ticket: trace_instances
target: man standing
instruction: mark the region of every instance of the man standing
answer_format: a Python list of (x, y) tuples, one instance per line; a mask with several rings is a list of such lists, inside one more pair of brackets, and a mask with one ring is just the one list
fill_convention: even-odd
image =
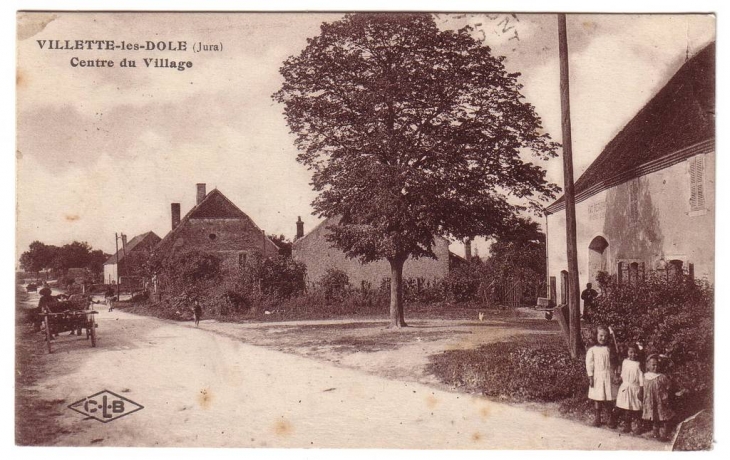
[(202, 314), (202, 308), (197, 299), (194, 302), (194, 307), (193, 309), (195, 326), (198, 327)]
[(586, 289), (581, 293), (581, 298), (584, 302), (583, 307), (583, 312), (582, 317), (585, 322), (591, 323), (590, 318), (592, 310), (595, 305), (595, 301), (598, 296), (597, 290), (592, 289), (592, 284), (587, 282)]

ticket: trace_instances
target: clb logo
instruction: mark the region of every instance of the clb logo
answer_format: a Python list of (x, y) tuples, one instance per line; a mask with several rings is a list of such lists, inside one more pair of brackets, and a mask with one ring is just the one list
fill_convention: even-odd
[(109, 422), (143, 409), (143, 407), (135, 402), (107, 390), (102, 391), (87, 397), (68, 406), (71, 409), (89, 418), (105, 423)]

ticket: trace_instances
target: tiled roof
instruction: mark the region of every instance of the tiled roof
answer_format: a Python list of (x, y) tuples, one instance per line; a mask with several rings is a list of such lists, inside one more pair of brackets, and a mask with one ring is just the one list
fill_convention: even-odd
[(115, 264), (119, 261), (123, 260), (126, 255), (134, 251), (136, 247), (140, 245), (148, 236), (156, 240), (151, 243), (155, 244), (161, 240), (154, 232), (150, 231), (136, 236), (126, 244), (125, 248), (120, 248), (118, 252), (110, 257), (104, 264), (105, 265)]
[[(248, 220), (257, 230), (261, 230), (249, 216), (241, 210), (221, 192), (217, 188), (206, 194), (202, 201), (194, 206), (182, 219), (179, 224), (164, 237), (155, 247), (155, 251), (164, 251), (170, 245), (173, 240), (175, 235), (192, 219), (239, 219)], [(278, 247), (266, 236), (266, 242), (278, 251)]]
[[(576, 202), (580, 202), (601, 191), (642, 175), (670, 166), (698, 153), (702, 153), (714, 148), (715, 128), (715, 46), (714, 41), (685, 63), (669, 81), (608, 144), (603, 151), (575, 183)], [(564, 196), (546, 208), (549, 214), (564, 209)]]

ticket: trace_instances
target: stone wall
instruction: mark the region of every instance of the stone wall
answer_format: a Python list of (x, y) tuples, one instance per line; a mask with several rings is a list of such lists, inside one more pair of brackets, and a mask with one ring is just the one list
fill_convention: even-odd
[[(705, 205), (703, 210), (692, 210), (690, 204), (690, 166), (691, 158), (653, 173), (630, 180), (610, 189), (603, 191), (576, 205), (576, 219), (579, 273), (581, 289), (594, 278), (595, 272), (602, 262), (609, 274), (618, 274), (618, 262), (642, 264), (647, 271), (657, 268), (661, 262), (682, 261), (684, 268), (693, 263), (695, 277), (714, 281), (715, 159), (714, 152), (703, 154), (705, 167), (704, 176)], [(550, 276), (556, 277), (557, 299), (561, 299), (560, 272), (567, 269), (565, 222), (565, 212), (561, 211), (548, 216), (547, 223), (548, 243), (548, 267)], [(601, 255), (591, 247), (591, 242), (597, 248), (601, 237), (609, 244)]]
[(278, 255), (278, 248), (255, 225), (250, 219), (240, 218), (207, 218), (203, 219), (191, 218), (175, 233), (171, 246), (171, 254), (183, 250), (187, 251), (193, 249), (215, 254), (221, 257), (226, 266), (237, 266), (241, 253), (246, 257), (254, 253), (262, 254), (268, 257)]

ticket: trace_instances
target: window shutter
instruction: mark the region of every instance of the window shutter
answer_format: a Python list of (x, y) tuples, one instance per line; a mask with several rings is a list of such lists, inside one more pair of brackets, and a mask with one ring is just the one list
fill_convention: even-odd
[(554, 276), (550, 276), (549, 287), (549, 297), (553, 302), (557, 304), (556, 285), (556, 277)]
[(646, 273), (645, 266), (645, 262), (641, 262), (639, 265), (639, 280), (642, 281), (642, 282), (646, 280)]
[(704, 195), (704, 158), (701, 154), (696, 157), (696, 168), (695, 173), (696, 187), (696, 205), (697, 209), (704, 209), (705, 204)]
[(694, 157), (690, 159), (689, 165), (690, 185), (690, 207), (693, 211), (696, 207), (696, 199), (697, 195), (696, 180), (696, 158)]
[(623, 268), (624, 264), (623, 262), (618, 262), (617, 271), (618, 284), (622, 284), (624, 280)]
[(690, 180), (691, 186), (690, 205), (692, 211), (703, 210), (705, 207), (704, 184), (704, 155), (697, 155), (690, 160)]
[(634, 285), (638, 284), (639, 276), (639, 265), (636, 261), (632, 263), (628, 264), (628, 279), (630, 284)]

